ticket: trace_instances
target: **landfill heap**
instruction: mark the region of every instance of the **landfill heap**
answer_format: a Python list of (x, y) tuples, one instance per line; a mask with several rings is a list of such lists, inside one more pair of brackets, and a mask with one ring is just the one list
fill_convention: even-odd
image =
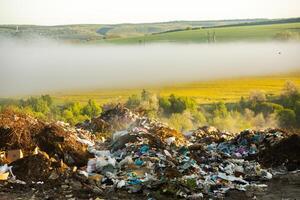
[[(109, 130), (115, 130), (111, 140), (103, 141), (97, 140), (86, 130), (73, 128), (66, 124), (59, 122), (48, 124), (28, 117), (7, 113), (0, 116), (0, 127), (1, 151), (13, 148), (21, 148), (29, 152), (35, 145), (41, 150), (36, 154), (30, 154), (7, 165), (2, 165), (2, 170), (11, 173), (10, 179), (25, 181), (25, 184), (32, 183), (42, 183), (46, 185), (53, 180), (62, 188), (70, 192), (63, 197), (83, 199), (98, 197), (130, 199), (130, 195), (137, 195), (132, 198), (143, 196), (148, 199), (166, 199), (183, 198), (187, 199), (224, 198), (231, 190), (245, 191), (262, 190), (267, 188), (266, 183), (276, 175), (300, 169), (300, 136), (290, 134), (278, 129), (270, 129), (258, 131), (246, 130), (238, 134), (221, 131), (213, 127), (206, 126), (183, 134), (158, 121), (133, 114), (128, 109), (118, 106), (97, 118), (107, 122), (115, 122), (116, 127), (111, 126)], [(32, 145), (27, 147), (23, 145), (29, 141), (22, 141), (20, 133), (31, 139)], [(92, 120), (85, 128), (99, 132)], [(125, 124), (123, 130), (119, 125), (122, 120)], [(40, 177), (34, 176), (34, 170)], [(11, 140), (11, 137), (19, 140)], [(54, 193), (60, 193), (60, 189)], [(1, 142), (4, 138), (6, 143)]]
[[(74, 128), (62, 122), (57, 122), (47, 123), (33, 118), (27, 115), (19, 113), (15, 113), (11, 111), (8, 111), (0, 114), (0, 151), (17, 156), (22, 159), (11, 158), (11, 164), (13, 167), (13, 171), (19, 178), (22, 177), (24, 181), (38, 180), (39, 179), (48, 178), (52, 173), (54, 177), (59, 175), (58, 174), (54, 174), (57, 169), (62, 172), (64, 168), (76, 166), (76, 167), (85, 166), (88, 160), (92, 155), (87, 150), (89, 144), (82, 143), (81, 140), (93, 140), (94, 136), (87, 131)], [(3, 156), (1, 156), (0, 164), (7, 164), (8, 160)], [(21, 155), (14, 155), (15, 151), (22, 151)]]
[(126, 128), (133, 122), (138, 118), (138, 115), (132, 112), (121, 104), (118, 104), (118, 105), (112, 108), (108, 108), (107, 110), (104, 110), (100, 116), (96, 117), (93, 118), (77, 125), (78, 128), (82, 128), (90, 131), (96, 133), (94, 132), (104, 133), (116, 131), (125, 129)]
[[(105, 151), (99, 151), (95, 152), (96, 157), (88, 162), (88, 173), (91, 175), (100, 174), (105, 188), (122, 188), (126, 190), (130, 193), (135, 193), (143, 191), (151, 196), (151, 190), (158, 190), (165, 194), (174, 195), (184, 198), (191, 198), (214, 197), (223, 198), (228, 190), (233, 189), (244, 191), (255, 188), (263, 188), (267, 186), (261, 182), (272, 178), (272, 169), (264, 169), (261, 164), (257, 161), (261, 158), (257, 155), (286, 141), (286, 138), (291, 138), (284, 132), (276, 129), (272, 129), (263, 131), (244, 131), (234, 137), (233, 134), (222, 132), (212, 127), (203, 127), (193, 132), (186, 134), (187, 138), (185, 140), (182, 134), (169, 128), (160, 123), (145, 118), (140, 119), (126, 130), (115, 133), (111, 146)], [(299, 168), (300, 164), (299, 149), (300, 151), (300, 144), (295, 148), (288, 149), (295, 155), (295, 160), (291, 160), (287, 157), (281, 163), (263, 162), (261, 163), (271, 166), (285, 168), (292, 163)]]

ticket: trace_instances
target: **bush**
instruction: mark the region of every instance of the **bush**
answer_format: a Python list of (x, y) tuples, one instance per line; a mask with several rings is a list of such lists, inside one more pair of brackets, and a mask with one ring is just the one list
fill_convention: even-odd
[(284, 109), (283, 106), (282, 106), (278, 104), (267, 102), (262, 102), (264, 103), (260, 103), (256, 105), (255, 110), (256, 113), (261, 113), (266, 117), (271, 114), (275, 112), (278, 112)]
[(175, 113), (182, 113), (187, 110), (193, 111), (196, 110), (197, 106), (197, 104), (194, 100), (194, 99), (187, 97), (180, 97), (176, 96), (173, 94), (171, 94), (168, 99), (164, 97), (159, 99), (159, 104), (160, 108), (162, 108), (165, 114), (169, 115)]
[(278, 118), (280, 126), (284, 128), (290, 128), (296, 125), (296, 115), (294, 111), (290, 109), (284, 109), (278, 112)]
[(219, 102), (215, 104), (214, 103), (213, 110), (213, 116), (215, 117), (224, 118), (228, 116), (228, 111), (226, 106), (223, 102)]
[(91, 118), (98, 116), (102, 111), (101, 107), (93, 100), (90, 99), (86, 105), (82, 108), (82, 114), (85, 115), (86, 115)]
[(249, 99), (251, 107), (253, 108), (255, 107), (257, 103), (261, 103), (265, 101), (266, 101), (266, 95), (261, 91), (252, 91), (250, 94)]
[(297, 101), (295, 104), (294, 111), (296, 115), (296, 122), (298, 127), (300, 127), (300, 101)]

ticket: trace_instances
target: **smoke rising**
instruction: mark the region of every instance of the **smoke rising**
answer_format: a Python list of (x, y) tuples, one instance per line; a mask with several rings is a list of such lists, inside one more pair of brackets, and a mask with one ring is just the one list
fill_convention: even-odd
[(22, 95), (72, 89), (120, 88), (131, 87), (138, 87), (148, 85), (166, 84), (185, 81), (194, 81), (243, 76), (254, 75), (262, 75), (278, 73), (300, 69), (300, 43), (267, 42), (263, 43), (231, 43), (209, 44), (169, 44), (121, 45), (74, 45), (60, 44), (50, 41), (39, 41), (27, 43), (6, 40), (2, 38), (0, 42), (0, 96)]

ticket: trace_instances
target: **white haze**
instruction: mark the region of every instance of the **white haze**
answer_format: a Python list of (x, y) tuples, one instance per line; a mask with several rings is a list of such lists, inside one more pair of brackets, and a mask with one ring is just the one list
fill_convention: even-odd
[(27, 43), (13, 42), (0, 39), (0, 96), (6, 96), (44, 93), (52, 91), (75, 89), (121, 88), (163, 84), (170, 84), (178, 82), (185, 82), (253, 75), (264, 75), (285, 72), (300, 69), (300, 43), (281, 43), (277, 42), (255, 43), (231, 43), (209, 44), (168, 44), (124, 45), (63, 45), (48, 41)]

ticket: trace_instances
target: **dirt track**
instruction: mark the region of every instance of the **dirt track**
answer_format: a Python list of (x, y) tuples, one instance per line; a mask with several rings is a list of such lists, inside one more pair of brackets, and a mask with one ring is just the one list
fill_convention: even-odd
[(293, 200), (300, 199), (300, 174), (299, 172), (295, 174), (289, 174), (277, 176), (274, 176), (272, 180), (265, 183), (269, 186), (263, 191), (252, 191), (254, 192), (249, 191), (245, 193), (246, 192), (235, 191), (231, 191), (228, 193), (228, 197), (226, 199), (234, 200), (247, 199), (255, 199), (270, 200), (282, 199), (289, 200)]

